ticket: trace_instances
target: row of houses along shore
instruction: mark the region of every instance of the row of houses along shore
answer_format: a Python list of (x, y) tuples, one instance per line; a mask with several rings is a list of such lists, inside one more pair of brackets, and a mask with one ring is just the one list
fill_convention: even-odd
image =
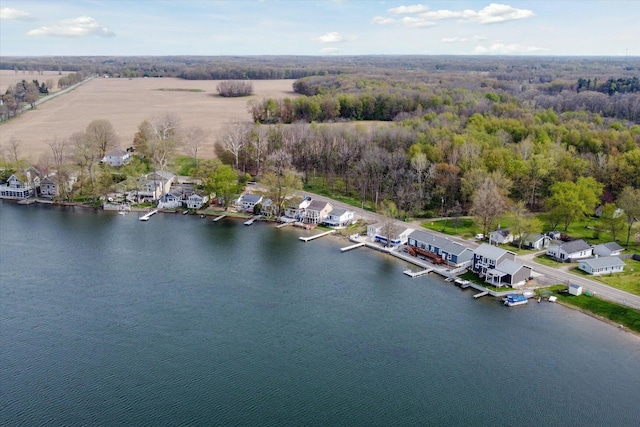
[[(401, 227), (390, 229), (381, 223), (368, 225), (367, 237), (371, 243), (376, 243), (395, 250), (401, 250), (416, 258), (421, 258), (436, 266), (446, 267), (449, 272), (473, 271), (489, 285), (497, 287), (521, 288), (534, 277), (533, 269), (516, 261), (515, 253), (490, 244), (484, 243), (474, 250), (461, 244), (427, 231)], [(238, 197), (232, 204), (236, 210), (271, 217), (278, 213), (280, 222), (289, 222), (309, 228), (320, 225), (338, 228), (354, 223), (355, 212), (345, 209), (333, 207), (330, 202), (315, 200), (309, 197), (291, 198), (285, 205), (284, 212), (277, 212), (271, 200), (263, 195), (249, 192)], [(110, 203), (106, 200), (104, 205), (116, 209), (124, 203), (139, 203), (145, 201), (155, 201), (159, 209), (175, 209), (184, 208), (198, 210), (206, 207), (211, 200), (211, 196), (195, 189), (195, 185), (168, 172), (156, 171), (141, 177), (137, 190), (122, 194), (122, 203)], [(607, 274), (622, 272), (626, 264), (618, 257), (623, 249), (615, 242), (593, 246), (582, 240), (550, 244), (555, 235), (536, 235), (527, 237), (526, 245), (533, 249), (547, 248), (546, 254), (559, 261), (578, 262), (578, 268), (592, 275)], [(5, 182), (0, 184), (0, 198), (18, 200), (24, 200), (39, 197), (52, 199), (59, 194), (58, 182), (51, 177), (41, 175), (33, 166), (20, 174), (14, 174)], [(500, 243), (510, 236), (507, 229), (492, 231), (489, 242)], [(74, 185), (71, 181), (65, 185)]]

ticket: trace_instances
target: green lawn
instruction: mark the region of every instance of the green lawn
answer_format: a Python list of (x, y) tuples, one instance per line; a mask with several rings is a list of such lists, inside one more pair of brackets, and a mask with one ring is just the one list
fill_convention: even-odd
[(636, 295), (640, 295), (640, 261), (636, 261), (631, 259), (624, 260), (626, 265), (623, 273), (619, 273), (599, 276), (593, 276), (575, 268), (571, 272), (584, 275), (592, 279), (596, 280), (616, 288)]
[(481, 232), (478, 227), (476, 227), (474, 220), (470, 218), (463, 218), (455, 219), (451, 219), (432, 221), (428, 221), (421, 223), (421, 226), (428, 229), (444, 233), (450, 235), (459, 235), (468, 238), (472, 237)]
[(583, 295), (577, 296), (573, 296), (563, 292), (553, 292), (561, 302), (583, 309), (592, 313), (606, 318), (614, 322), (625, 326), (637, 332), (640, 332), (640, 310), (638, 310), (601, 299), (596, 297)]

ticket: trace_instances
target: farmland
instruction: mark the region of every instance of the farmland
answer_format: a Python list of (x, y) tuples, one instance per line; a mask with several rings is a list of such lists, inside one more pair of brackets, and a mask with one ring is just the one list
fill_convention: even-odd
[[(69, 93), (38, 106), (35, 111), (31, 111), (0, 125), (0, 146), (7, 147), (14, 136), (19, 142), (20, 156), (35, 162), (50, 152), (47, 142), (68, 137), (75, 132), (84, 130), (90, 122), (96, 119), (105, 119), (113, 124), (119, 139), (119, 146), (123, 148), (130, 145), (138, 126), (142, 121), (167, 112), (177, 115), (184, 126), (200, 126), (212, 134), (201, 150), (202, 157), (214, 157), (214, 145), (217, 133), (229, 122), (250, 120), (246, 102), (252, 99), (295, 97), (292, 87), (293, 80), (262, 80), (253, 82), (254, 96), (244, 98), (222, 98), (216, 95), (217, 81), (192, 81), (173, 78), (140, 78), (134, 79), (96, 78)], [(42, 76), (16, 74), (12, 71), (2, 71), (0, 87), (6, 87), (23, 79), (54, 78), (46, 74)]]

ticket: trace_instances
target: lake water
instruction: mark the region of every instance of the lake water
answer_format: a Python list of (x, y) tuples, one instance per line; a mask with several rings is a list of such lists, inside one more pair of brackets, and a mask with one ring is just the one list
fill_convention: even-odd
[(248, 228), (238, 221), (202, 219), (191, 216), (159, 214), (142, 223), (134, 212), (125, 216), (83, 209), (0, 203), (0, 425), (129, 425), (312, 426), (507, 425), (636, 425), (640, 415), (640, 339), (583, 314), (548, 302), (506, 309), (494, 298), (472, 299), (473, 290), (462, 290), (434, 275), (412, 279), (402, 274), (406, 263), (367, 248), (340, 253), (347, 243), (330, 236), (303, 244), (297, 237), (308, 231), (257, 223)]

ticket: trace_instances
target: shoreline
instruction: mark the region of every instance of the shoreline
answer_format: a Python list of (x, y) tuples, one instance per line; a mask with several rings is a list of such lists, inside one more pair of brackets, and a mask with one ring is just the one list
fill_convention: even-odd
[[(566, 308), (578, 311), (593, 318), (604, 322), (612, 326), (621, 331), (630, 333), (640, 340), (640, 332), (634, 330), (626, 326), (620, 324), (608, 318), (580, 307), (565, 302), (558, 299), (555, 303), (559, 304)], [(107, 212), (113, 212), (117, 214), (117, 210), (104, 209), (103, 206), (93, 206), (85, 203), (71, 202), (56, 202), (48, 200), (33, 199), (30, 204), (51, 205), (61, 207), (77, 207), (87, 209), (101, 210)], [(404, 257), (396, 256), (390, 250), (383, 248), (373, 248), (366, 244), (364, 247), (371, 250), (377, 250), (387, 254), (396, 259), (424, 268), (422, 264), (418, 262), (412, 262)], [(342, 233), (343, 229), (336, 229), (332, 236), (336, 240), (351, 242), (350, 236)], [(239, 213), (230, 211), (224, 214), (230, 219), (243, 220), (249, 216), (236, 215)], [(204, 211), (198, 210), (191, 214), (191, 216), (205, 217), (217, 215), (207, 213)], [(130, 208), (130, 212), (147, 212), (154, 207), (146, 208)], [(159, 210), (159, 213), (172, 214), (177, 214), (181, 211), (177, 209), (173, 210)], [(15, 204), (19, 204), (20, 200), (10, 199), (0, 199), (0, 201), (6, 201)], [(274, 220), (264, 219), (259, 220), (263, 222), (267, 222), (278, 223)], [(442, 277), (442, 281), (446, 284), (444, 275), (437, 273)], [(612, 302), (611, 303), (620, 306), (618, 303)], [(500, 296), (489, 295), (495, 298)]]

